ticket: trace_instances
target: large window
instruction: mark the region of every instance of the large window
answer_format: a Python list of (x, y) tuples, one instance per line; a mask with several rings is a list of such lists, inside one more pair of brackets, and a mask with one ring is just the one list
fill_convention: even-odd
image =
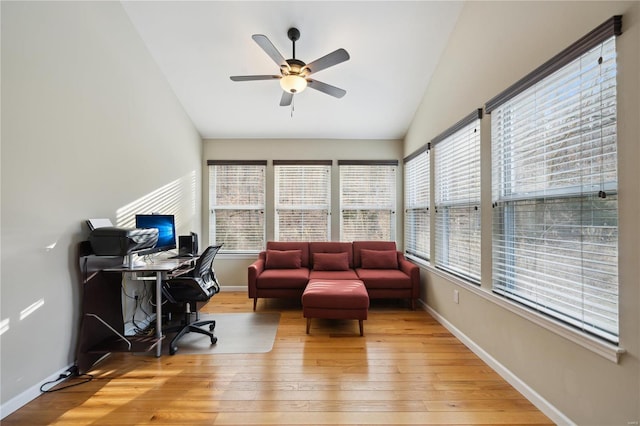
[(279, 241), (330, 241), (331, 181), (331, 167), (332, 161), (274, 161), (275, 181), (275, 239)]
[(214, 243), (224, 243), (221, 252), (254, 252), (262, 250), (265, 245), (265, 177), (266, 161), (209, 161), (209, 199), (210, 204), (209, 227), (209, 242)]
[(435, 246), (436, 266), (477, 283), (480, 282), (480, 122), (481, 113), (478, 109), (432, 141), (435, 164), (434, 176), (435, 215), (436, 225)]
[(518, 87), (509, 89), (506, 94), (487, 104), (487, 110), (492, 116), (492, 188), (494, 219), (493, 242), (493, 289), (498, 293), (587, 332), (614, 342), (618, 342), (618, 260), (616, 94), (616, 43), (614, 34), (619, 34), (620, 24), (614, 17), (557, 57), (562, 59), (544, 65)]
[(396, 187), (397, 161), (341, 161), (339, 163), (340, 177), (340, 192), (341, 230), (340, 241), (369, 240), (395, 240), (395, 233)]
[(405, 214), (404, 218), (405, 236), (405, 250), (407, 254), (423, 260), (428, 260), (430, 255), (430, 150), (430, 143), (404, 160), (404, 183), (405, 187), (404, 196)]

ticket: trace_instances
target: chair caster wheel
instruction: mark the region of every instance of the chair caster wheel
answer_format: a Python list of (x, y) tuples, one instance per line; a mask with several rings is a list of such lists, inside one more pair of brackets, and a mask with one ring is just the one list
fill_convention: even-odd
[(217, 337), (211, 337), (211, 343), (212, 345), (217, 343)]
[(176, 351), (177, 353), (178, 348), (176, 347), (170, 347), (169, 353), (171, 354), (169, 355), (175, 355)]
[(215, 324), (215, 323), (209, 325), (209, 330), (212, 331), (214, 330), (216, 325)]

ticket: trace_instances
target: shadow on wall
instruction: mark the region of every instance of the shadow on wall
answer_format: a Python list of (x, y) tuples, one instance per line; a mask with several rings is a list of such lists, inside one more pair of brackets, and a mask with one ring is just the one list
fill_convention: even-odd
[(191, 222), (196, 213), (196, 170), (159, 188), (120, 208), (116, 212), (116, 226), (130, 228), (135, 227), (135, 215), (157, 213), (166, 214), (175, 216), (176, 228), (180, 228), (183, 224), (187, 224)]

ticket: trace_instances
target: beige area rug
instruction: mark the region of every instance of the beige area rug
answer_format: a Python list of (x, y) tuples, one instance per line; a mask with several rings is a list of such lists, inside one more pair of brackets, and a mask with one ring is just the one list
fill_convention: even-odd
[[(274, 343), (280, 319), (280, 313), (230, 313), (208, 314), (199, 313), (199, 320), (205, 320), (212, 319), (216, 321), (214, 335), (219, 339), (215, 345), (211, 345), (209, 337), (198, 333), (187, 333), (177, 343), (178, 350), (175, 354), (240, 354), (263, 353), (271, 351)], [(169, 343), (176, 333), (169, 333), (163, 341), (163, 353), (169, 354)], [(203, 327), (206, 331), (208, 326)]]

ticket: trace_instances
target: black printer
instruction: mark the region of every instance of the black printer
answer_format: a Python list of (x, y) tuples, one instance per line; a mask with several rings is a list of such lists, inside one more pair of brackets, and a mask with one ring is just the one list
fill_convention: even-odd
[(89, 236), (89, 241), (95, 254), (101, 256), (125, 256), (136, 251), (153, 247), (158, 243), (158, 228), (147, 228), (143, 229), (135, 228), (107, 227), (101, 227), (92, 230)]

